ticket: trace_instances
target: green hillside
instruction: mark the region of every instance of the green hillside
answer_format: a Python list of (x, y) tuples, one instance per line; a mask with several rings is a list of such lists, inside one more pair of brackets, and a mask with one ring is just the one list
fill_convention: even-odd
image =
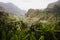
[[(51, 9), (49, 6), (51, 5), (48, 5), (48, 7), (45, 9), (44, 10), (39, 10), (39, 9), (29, 9), (28, 12), (26, 13), (26, 16), (24, 18), (20, 18), (17, 16), (16, 15), (13, 15), (4, 9), (1, 11), (1, 9), (0, 9), (0, 40), (60, 40), (60, 7), (55, 5), (55, 6), (53, 6)], [(55, 8), (54, 8), (55, 7)]]

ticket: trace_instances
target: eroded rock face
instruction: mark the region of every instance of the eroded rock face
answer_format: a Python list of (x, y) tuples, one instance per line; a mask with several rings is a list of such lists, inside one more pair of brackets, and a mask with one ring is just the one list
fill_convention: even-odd
[(60, 7), (60, 0), (57, 1), (52, 3), (47, 6), (47, 8), (51, 8), (51, 9), (55, 7), (56, 6)]
[(0, 7), (0, 12), (8, 12), (8, 10), (1, 6)]
[(6, 11), (8, 10), (3, 7), (0, 7), (0, 18), (4, 17), (5, 18), (8, 14), (10, 12)]

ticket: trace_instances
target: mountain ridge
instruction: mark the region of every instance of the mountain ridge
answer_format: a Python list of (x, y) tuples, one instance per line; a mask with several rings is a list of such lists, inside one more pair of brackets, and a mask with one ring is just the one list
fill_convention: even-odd
[(26, 11), (19, 8), (12, 3), (6, 3), (0, 2), (0, 7), (2, 7), (6, 9), (10, 12), (18, 16), (20, 16), (25, 15)]

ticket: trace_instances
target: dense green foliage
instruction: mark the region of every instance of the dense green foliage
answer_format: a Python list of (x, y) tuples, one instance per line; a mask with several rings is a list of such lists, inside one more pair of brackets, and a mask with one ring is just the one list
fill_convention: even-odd
[[(31, 25), (27, 22), (25, 20), (25, 22), (22, 20), (18, 20), (18, 17), (17, 20), (15, 17), (14, 19), (14, 15), (12, 18), (10, 14), (9, 16), (9, 14), (4, 12), (0, 12), (0, 16), (1, 15), (0, 18), (0, 40), (60, 40), (60, 35), (59, 37), (60, 31), (60, 21), (56, 21), (51, 23), (52, 22), (43, 23), (39, 22), (39, 21), (31, 23)], [(1, 13), (2, 13), (3, 14), (1, 14)]]
[(21, 18), (23, 19), (17, 17), (17, 16), (9, 14), (9, 12), (0, 11), (0, 40), (60, 40), (60, 7), (56, 6), (55, 6), (51, 9), (48, 8), (44, 10), (37, 10), (39, 9), (33, 10), (35, 9), (30, 9), (27, 13), (25, 18)]

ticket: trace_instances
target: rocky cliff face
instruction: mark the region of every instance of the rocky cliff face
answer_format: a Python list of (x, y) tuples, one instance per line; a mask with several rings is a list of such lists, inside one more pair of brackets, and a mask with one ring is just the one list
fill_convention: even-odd
[(56, 2), (49, 4), (47, 8), (54, 8), (56, 6), (60, 7), (60, 1), (56, 1)]

